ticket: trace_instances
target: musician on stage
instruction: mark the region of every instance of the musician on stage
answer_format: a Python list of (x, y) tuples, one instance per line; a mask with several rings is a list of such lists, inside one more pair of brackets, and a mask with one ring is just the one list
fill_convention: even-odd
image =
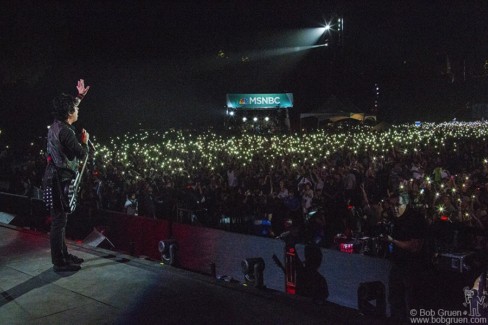
[(87, 93), (90, 87), (85, 87), (84, 80), (80, 79), (77, 84), (78, 95), (75, 97), (65, 94), (58, 95), (53, 101), (53, 112), (54, 120), (49, 129), (47, 137), (47, 165), (43, 180), (44, 200), (49, 210), (52, 221), (50, 235), (51, 256), (53, 265), (53, 270), (57, 272), (76, 271), (80, 270), (83, 259), (68, 253), (65, 241), (65, 231), (68, 213), (66, 209), (69, 204), (67, 194), (67, 188), (76, 175), (80, 160), (88, 154), (88, 147), (89, 135), (83, 128), (80, 142), (77, 138), (73, 124), (78, 120), (79, 104)]

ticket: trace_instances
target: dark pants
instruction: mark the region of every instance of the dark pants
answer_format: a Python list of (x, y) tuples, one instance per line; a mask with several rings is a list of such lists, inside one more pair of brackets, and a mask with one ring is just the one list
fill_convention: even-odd
[(391, 318), (406, 321), (410, 315), (410, 310), (413, 309), (419, 310), (419, 296), (422, 285), (421, 281), (422, 279), (422, 270), (415, 270), (408, 267), (404, 267), (393, 264), (389, 276), (389, 294), (388, 298), (390, 305)]
[(51, 225), (50, 238), (51, 253), (52, 263), (55, 265), (62, 265), (66, 263), (66, 258), (68, 257), (68, 253), (66, 244), (65, 239), (65, 231), (67, 223), (67, 214), (63, 210), (57, 209), (51, 209), (51, 215), (52, 221)]
[(64, 207), (68, 204), (64, 189), (70, 184), (71, 180), (69, 177), (62, 178), (58, 174), (57, 170), (51, 163), (46, 169), (43, 179), (44, 200), (47, 205), (50, 212), (51, 220), (50, 242), (52, 263), (59, 266), (66, 264), (68, 256), (67, 246), (65, 240), (65, 231), (67, 223), (67, 214), (65, 211)]

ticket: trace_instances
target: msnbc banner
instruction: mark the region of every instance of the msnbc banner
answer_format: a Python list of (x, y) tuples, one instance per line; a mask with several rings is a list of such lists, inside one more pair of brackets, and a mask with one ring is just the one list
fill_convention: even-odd
[(285, 108), (289, 108), (293, 107), (293, 93), (279, 93), (277, 94), (227, 94), (227, 107), (237, 109), (268, 109)]

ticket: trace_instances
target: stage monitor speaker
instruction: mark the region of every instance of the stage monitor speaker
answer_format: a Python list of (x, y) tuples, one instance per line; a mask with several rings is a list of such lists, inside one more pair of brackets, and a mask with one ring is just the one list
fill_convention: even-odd
[(360, 283), (358, 290), (358, 308), (360, 312), (365, 315), (369, 315), (379, 317), (384, 317), (386, 314), (386, 298), (385, 287), (383, 283), (379, 281), (374, 281), (372, 282), (366, 282)]
[[(115, 246), (108, 238), (95, 228), (94, 228), (92, 232), (83, 240), (83, 243), (89, 246), (95, 247), (106, 248), (115, 248)], [(106, 243), (108, 244), (110, 245), (106, 245)]]
[(6, 224), (10, 224), (15, 217), (15, 215), (8, 213), (4, 212), (0, 212), (0, 223)]

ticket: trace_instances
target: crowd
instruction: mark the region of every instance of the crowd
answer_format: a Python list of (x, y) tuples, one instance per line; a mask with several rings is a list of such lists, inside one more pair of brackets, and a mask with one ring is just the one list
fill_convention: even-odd
[[(388, 197), (395, 193), (405, 202), (421, 211), (428, 223), (435, 239), (435, 249), (450, 247), (482, 249), (487, 247), (486, 237), (488, 224), (488, 122), (451, 122), (450, 123), (414, 125), (394, 125), (385, 130), (376, 130), (368, 126), (338, 126), (328, 129), (299, 134), (268, 135), (245, 133), (237, 135), (221, 135), (211, 131), (197, 133), (183, 130), (155, 131), (142, 131), (115, 137), (105, 144), (97, 143), (97, 151), (90, 163), (89, 180), (84, 182), (83, 200), (104, 209), (153, 218), (170, 218), (185, 222), (263, 236), (277, 237), (292, 232), (298, 232), (302, 240), (328, 247), (336, 245), (340, 238), (360, 238), (381, 236), (387, 233), (391, 212)], [(42, 171), (42, 158), (29, 156), (29, 163), (18, 167), (9, 191), (28, 196), (29, 186), (36, 186)]]

